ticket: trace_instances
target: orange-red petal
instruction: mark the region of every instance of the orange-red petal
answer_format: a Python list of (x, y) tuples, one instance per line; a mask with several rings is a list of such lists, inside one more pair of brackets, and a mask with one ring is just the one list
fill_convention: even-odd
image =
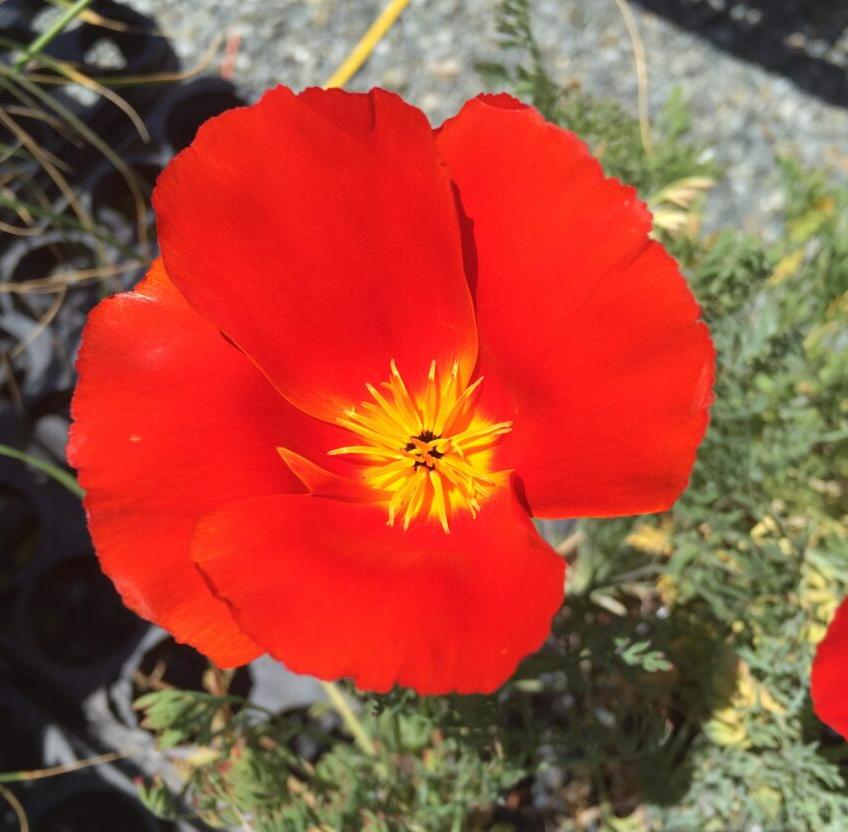
[(581, 140), (506, 96), (475, 98), (438, 131), (437, 144), (456, 184), (465, 220), (466, 266), (475, 297), (480, 347), (479, 372), (486, 376), (479, 405), (497, 419), (514, 419), (513, 431), (496, 447), (496, 467), (515, 468), (532, 512), (540, 517), (624, 515), (666, 509), (684, 488), (707, 424), (715, 355), (706, 326), (698, 321), (701, 312), (675, 262), (658, 243), (648, 240), (651, 216), (632, 190), (606, 177)]
[(202, 126), (193, 144), (175, 159), (160, 178), (154, 196), (164, 261), (170, 275), (191, 304), (244, 350), (292, 403), (317, 417), (333, 421), (345, 407), (361, 403), (366, 381), (376, 384), (387, 377), (392, 357), (413, 386), (425, 378), (432, 359), (449, 368), (457, 359), (467, 379), (477, 357), (473, 307), (462, 267), (462, 250), (450, 180), (436, 152), (432, 132), (424, 114), (382, 89), (360, 94), (312, 89), (298, 95), (280, 86), (268, 92), (256, 105), (229, 111)]
[(213, 596), (189, 558), (189, 541), (195, 519), (225, 502), (256, 495), (305, 490), (277, 454), (277, 445), (294, 442), (302, 453), (338, 445), (337, 429), (302, 414), (281, 398), (252, 363), (186, 303), (157, 262), (135, 291), (105, 300), (91, 313), (77, 364), (80, 378), (72, 406), (73, 418), (69, 456), (87, 493), (85, 501), (91, 534), (104, 571), (112, 578), (128, 607), (200, 650), (221, 666), (241, 665), (262, 652), (239, 628), (225, 604)]
[(449, 536), (434, 522), (415, 523), (406, 533), (399, 526), (387, 527), (384, 508), (311, 496), (281, 496), (253, 499), (221, 508), (199, 522), (191, 553), (217, 594), (230, 604), (237, 622), (266, 650), (292, 670), (328, 679), (351, 677), (361, 689), (384, 691), (399, 683), (423, 694), (493, 691), (512, 674), (518, 661), (541, 645), (563, 597), (564, 563), (541, 539), (510, 488), (504, 487), (486, 504), (476, 521), (466, 514), (453, 520)]
[[(355, 469), (344, 471), (345, 476), (327, 470), (311, 460), (287, 448), (280, 447), (278, 451), (281, 457), (291, 471), (303, 485), (309, 494), (352, 502), (374, 502), (378, 495), (357, 473)], [(352, 467), (341, 463), (344, 468)]]
[(819, 644), (812, 668), (811, 685), (811, 694), (815, 712), (820, 719), (848, 740), (848, 598), (841, 603), (823, 641)]

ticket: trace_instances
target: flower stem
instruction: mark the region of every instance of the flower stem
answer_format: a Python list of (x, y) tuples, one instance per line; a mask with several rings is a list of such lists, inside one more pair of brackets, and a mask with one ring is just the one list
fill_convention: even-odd
[(334, 683), (322, 681), (322, 685), (331, 703), (341, 718), (344, 724), (356, 743), (366, 756), (375, 756), (377, 752), (373, 743), (356, 715), (339, 689)]

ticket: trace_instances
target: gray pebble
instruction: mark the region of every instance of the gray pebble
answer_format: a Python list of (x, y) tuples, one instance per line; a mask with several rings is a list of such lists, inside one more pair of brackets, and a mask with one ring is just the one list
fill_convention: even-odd
[[(647, 55), (651, 113), (655, 119), (673, 89), (679, 85), (691, 103), (693, 137), (713, 147), (717, 159), (727, 167), (727, 177), (707, 201), (707, 228), (731, 225), (773, 237), (780, 233), (779, 223), (781, 179), (775, 163), (776, 153), (794, 153), (809, 165), (827, 165), (835, 177), (845, 181), (848, 158), (848, 116), (845, 111), (809, 95), (784, 78), (727, 54), (701, 38), (633, 5)], [(240, 42), (234, 80), (251, 99), (268, 87), (282, 82), (296, 89), (324, 83), (368, 27), (384, 3), (373, 0), (242, 0), (238, 3), (198, 0), (188, 6), (181, 0), (130, 0), (135, 7), (156, 17), (187, 66), (195, 64), (215, 35), (239, 32)], [(478, 61), (512, 61), (514, 56), (500, 48), (495, 23), (499, 0), (414, 0), (347, 88), (361, 91), (378, 84), (401, 92), (437, 123), (456, 112), (464, 100), (487, 88), (473, 67)], [(614, 0), (534, 0), (535, 30), (551, 73), (562, 84), (578, 83), (595, 96), (617, 99), (633, 115), (637, 110), (637, 87), (631, 43)], [(834, 63), (848, 64), (847, 35), (835, 44), (804, 37), (803, 52), (835, 54)], [(744, 25), (757, 25), (745, 3), (731, 4), (730, 13), (745, 18)], [(726, 0), (706, 0), (713, 9), (728, 11)], [(207, 71), (218, 72), (221, 63), (213, 63)]]

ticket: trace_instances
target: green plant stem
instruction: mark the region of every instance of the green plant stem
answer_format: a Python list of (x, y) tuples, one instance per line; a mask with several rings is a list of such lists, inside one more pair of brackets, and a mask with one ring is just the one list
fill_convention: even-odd
[(371, 739), (366, 732), (360, 721), (337, 686), (331, 682), (322, 682), (322, 685), (331, 703), (337, 712), (356, 743), (367, 756), (376, 756), (377, 751)]
[(31, 59), (37, 55), (56, 37), (77, 17), (91, 4), (92, 0), (77, 0), (66, 9), (47, 30), (33, 40), (24, 52), (12, 65), (12, 69), (15, 73), (19, 72)]
[(73, 494), (81, 499), (85, 496), (85, 492), (79, 485), (73, 476), (59, 467), (6, 445), (0, 443), (0, 455), (16, 459), (48, 475)]

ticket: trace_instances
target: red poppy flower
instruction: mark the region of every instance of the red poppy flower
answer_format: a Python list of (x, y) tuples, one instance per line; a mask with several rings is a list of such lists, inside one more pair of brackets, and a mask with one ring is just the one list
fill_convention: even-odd
[(833, 619), (824, 638), (818, 647), (812, 668), (811, 691), (814, 709), (819, 718), (848, 740), (848, 598), (842, 602)]
[(480, 96), (434, 132), (421, 112), (381, 89), (363, 95), (313, 89), (297, 95), (280, 86), (252, 107), (232, 110), (208, 122), (161, 176), (154, 194), (163, 259), (133, 292), (105, 300), (92, 314), (81, 349), (70, 455), (85, 489), (90, 529), (103, 567), (130, 607), (224, 666), (238, 665), (266, 651), (294, 670), (328, 679), (349, 676), (363, 689), (386, 690), (397, 682), (424, 693), (492, 691), (544, 640), (563, 594), (564, 563), (536, 533), (531, 517), (608, 516), (665, 510), (683, 489), (707, 423), (714, 353), (697, 305), (669, 254), (648, 238), (651, 216), (632, 190), (607, 177), (580, 141), (509, 96)]

